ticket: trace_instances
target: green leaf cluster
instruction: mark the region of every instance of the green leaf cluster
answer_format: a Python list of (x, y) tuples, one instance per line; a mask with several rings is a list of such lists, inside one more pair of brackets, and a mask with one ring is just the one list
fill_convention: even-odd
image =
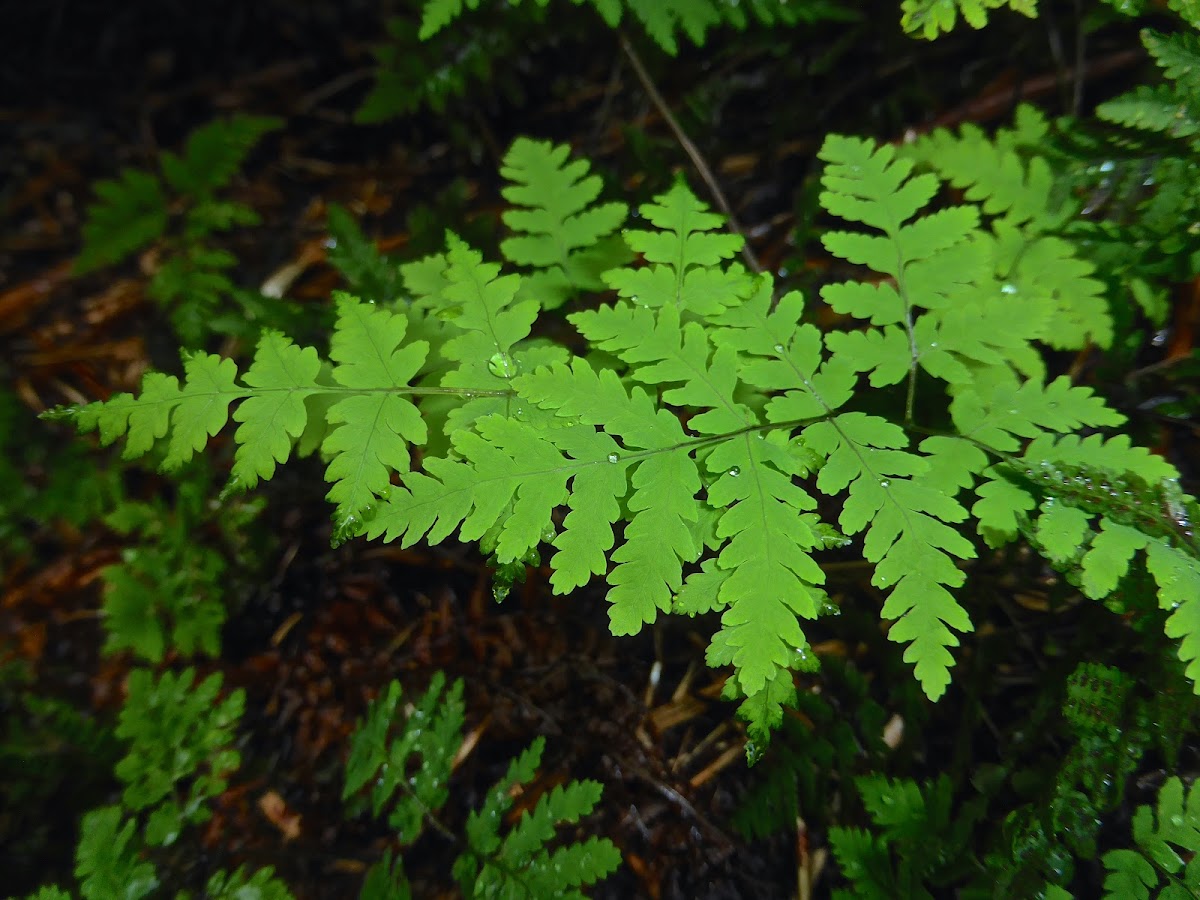
[[(540, 737), (511, 763), (505, 776), (488, 791), (481, 807), (470, 814), (465, 827), (465, 844), (452, 869), (465, 897), (584, 897), (578, 889), (608, 876), (620, 863), (620, 854), (608, 839), (594, 838), (549, 849), (561, 824), (574, 824), (592, 811), (601, 794), (598, 782), (569, 782), (548, 792), (502, 836), (501, 823), (511, 809), (516, 793), (535, 779), (544, 744)], [(444, 676), (438, 672), (427, 690), (402, 721), (396, 716), (402, 693), (398, 682), (391, 682), (383, 695), (371, 704), (366, 718), (353, 735), (343, 797), (352, 798), (370, 784), (369, 801), (373, 816), (386, 812), (401, 844), (412, 844), (430, 823), (445, 836), (452, 836), (437, 817), (449, 795), (448, 785), (461, 741), (464, 718), (461, 679), (446, 690)], [(411, 896), (400, 858), (388, 854), (367, 873), (361, 898), (393, 899)]]

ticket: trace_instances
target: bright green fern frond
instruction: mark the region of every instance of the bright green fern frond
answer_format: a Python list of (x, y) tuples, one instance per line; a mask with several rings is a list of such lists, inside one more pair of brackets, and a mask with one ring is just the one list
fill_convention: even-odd
[(125, 784), (122, 800), (129, 810), (152, 809), (145, 830), (145, 840), (152, 845), (169, 845), (175, 841), (184, 825), (207, 821), (211, 814), (205, 803), (224, 790), (230, 774), (237, 769), (241, 758), (232, 745), (235, 730), (244, 709), (244, 692), (239, 689), (220, 701), (222, 678), (218, 673), (195, 685), (195, 672), (191, 668), (177, 675), (167, 672), (156, 680), (149, 670), (137, 669), (128, 678), (128, 696), (115, 734), (130, 741), (130, 751), (117, 765), (114, 772)]
[[(241, 392), (245, 398), (232, 416), (240, 424), (234, 435), (238, 445), (230, 483), (248, 489), (273, 476), (277, 464), (285, 462), (289, 457), (293, 443), (303, 433), (307, 420), (306, 399), (318, 390), (317, 378), (321, 365), (315, 349), (298, 347), (282, 334), (267, 332), (260, 341), (252, 363), (242, 379), (249, 389)], [(178, 430), (184, 417), (177, 412), (173, 423)], [(224, 397), (218, 392), (213, 404), (223, 401)]]
[(1121, 425), (1126, 418), (1110, 408), (1089, 388), (1074, 386), (1064, 375), (1045, 385), (1030, 380), (1019, 386), (1001, 384), (992, 389), (986, 396), (966, 390), (955, 397), (950, 410), (955, 425), (960, 434), (994, 449), (1008, 453), (1017, 451), (1020, 446), (1019, 438), (1032, 438), (1047, 432), (1069, 434), (1083, 427), (1109, 427)]
[(118, 897), (124, 900), (139, 900), (150, 895), (158, 886), (159, 882), (154, 867), (140, 858), (138, 845), (134, 841), (137, 822), (132, 819), (123, 819), (123, 812), (120, 806), (109, 806), (91, 812), (83, 817), (80, 840), (77, 846), (75, 873), (80, 883), (80, 893), (85, 900), (111, 900)]
[(340, 293), (334, 295), (339, 315), (330, 348), (333, 381), (357, 393), (338, 401), (327, 412), (327, 421), (335, 427), (322, 444), (322, 452), (331, 458), (325, 479), (333, 484), (326, 498), (337, 504), (335, 519), (335, 541), (353, 532), (359, 519), (390, 486), (390, 469), (408, 470), (408, 444), (423, 444), (427, 436), (426, 425), (415, 405), (401, 394), (425, 361), (428, 346), (423, 340), (400, 346), (406, 334), (407, 318)]
[(502, 190), (504, 197), (519, 208), (506, 211), (501, 218), (516, 235), (501, 242), (501, 252), (511, 262), (539, 270), (523, 279), (521, 295), (538, 301), (543, 308), (556, 308), (580, 290), (603, 290), (600, 273), (628, 262), (629, 252), (616, 231), (625, 220), (628, 210), (622, 202), (593, 205), (603, 186), (600, 177), (588, 174), (590, 165), (579, 158), (567, 163), (571, 148), (519, 137), (506, 154), (501, 174), (513, 184)]
[(483, 807), (469, 816), (466, 829), (468, 848), (455, 862), (454, 873), (467, 896), (584, 898), (578, 889), (607, 877), (621, 862), (620, 851), (606, 838), (595, 838), (551, 850), (546, 847), (555, 838), (558, 825), (573, 824), (592, 812), (601, 795), (601, 785), (593, 781), (571, 781), (544, 794), (533, 808), (525, 812), (502, 840), (498, 830), (505, 812), (512, 806), (514, 790), (534, 779), (545, 741), (540, 737), (514, 761), (503, 779), (490, 791)]
[(97, 198), (87, 209), (87, 218), (83, 228), (84, 246), (73, 267), (77, 273), (85, 273), (119, 261), (162, 235), (167, 227), (167, 199), (160, 183), (153, 175), (134, 169), (122, 170), (118, 179), (98, 182), (95, 187)]
[(954, 29), (959, 13), (972, 28), (980, 29), (986, 26), (988, 19), (988, 11), (1005, 6), (1032, 18), (1037, 16), (1037, 0), (903, 0), (901, 7), (903, 13), (901, 22), (906, 32), (931, 40)]
[(378, 815), (388, 808), (388, 822), (404, 843), (411, 843), (419, 837), (428, 816), (442, 807), (449, 794), (448, 783), (455, 755), (460, 744), (464, 715), (461, 678), (446, 691), (444, 674), (437, 672), (431, 680), (430, 687), (399, 726), (397, 712), (401, 694), (400, 685), (394, 681), (389, 684), (385, 693), (370, 705), (366, 719), (352, 736), (350, 758), (347, 764), (343, 799), (350, 798), (369, 784), (372, 813)]
[(928, 472), (928, 461), (903, 449), (909, 441), (901, 429), (881, 419), (861, 413), (847, 413), (807, 427), (802, 435), (807, 447), (827, 457), (816, 484), (825, 493), (836, 494), (849, 486), (849, 495), (838, 523), (847, 535), (866, 530), (864, 557), (876, 565), (872, 584), (893, 589), (883, 609), (883, 617), (896, 620), (888, 635), (895, 641), (910, 644), (903, 658), (915, 665), (915, 674), (929, 696), (936, 699), (946, 688), (953, 659), (946, 648), (959, 644), (951, 630), (970, 631), (973, 627), (965, 611), (945, 588), (960, 586), (965, 578), (953, 559), (974, 558), (975, 548), (951, 526), (967, 519), (967, 511), (953, 498), (915, 478)]
[[(390, 471), (408, 469), (408, 444), (425, 442), (426, 426), (413, 403), (404, 396), (426, 357), (428, 344), (413, 340), (401, 348), (407, 329), (407, 318), (340, 293), (336, 298), (338, 316), (331, 342), (331, 384), (323, 380), (321, 360), (313, 348), (298, 347), (280, 333), (266, 331), (239, 385), (236, 364), (212, 354), (185, 356), (183, 385), (174, 376), (152, 373), (145, 377), (140, 396), (121, 395), (68, 412), (82, 431), (98, 429), (104, 444), (126, 435), (126, 458), (145, 455), (161, 438), (167, 441), (163, 470), (175, 470), (192, 458), (228, 422), (230, 405), (240, 400), (232, 415), (238, 426), (230, 487), (251, 488), (261, 479), (271, 479), (277, 465), (286, 461), (310, 422), (307, 402), (317, 395), (335, 397), (325, 416), (332, 429), (320, 446), (330, 461), (326, 476), (331, 483), (329, 499), (336, 504), (335, 540), (354, 532), (360, 519), (390, 484)], [(504, 316), (495, 318), (504, 327)]]
[(166, 151), (160, 156), (163, 173), (168, 183), (181, 194), (196, 196), (208, 194), (224, 186), (242, 166), (248, 153), (267, 132), (283, 127), (282, 119), (236, 114), (228, 119), (215, 121), (193, 131), (189, 136), (182, 157)]
[(604, 281), (634, 305), (653, 308), (669, 306), (703, 315), (714, 314), (747, 293), (751, 286), (750, 277), (740, 265), (718, 268), (740, 250), (743, 240), (740, 236), (721, 231), (723, 220), (698, 201), (682, 181), (677, 181), (671, 189), (640, 208), (641, 213), (658, 231), (628, 230), (623, 235), (631, 249), (642, 254), (649, 266), (614, 270), (603, 274)]
[(1133, 839), (1138, 848), (1109, 851), (1103, 858), (1107, 873), (1104, 884), (1106, 900), (1146, 900), (1154, 895), (1162, 898), (1194, 896), (1200, 889), (1200, 793), (1193, 787), (1185, 789), (1179, 777), (1170, 777), (1160, 790), (1156, 810), (1147, 805), (1139, 807), (1132, 818)]

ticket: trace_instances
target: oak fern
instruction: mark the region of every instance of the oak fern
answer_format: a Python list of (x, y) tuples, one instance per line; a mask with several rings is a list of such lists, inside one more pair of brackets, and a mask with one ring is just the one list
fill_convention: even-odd
[[(877, 587), (889, 592), (881, 613), (931, 699), (946, 691), (955, 646), (972, 621), (953, 593), (966, 579), (959, 563), (976, 555), (967, 522), (994, 546), (1026, 533), (1053, 558), (1094, 528), (1093, 553), (1080, 562), (1086, 593), (1099, 599), (1112, 594), (1135, 553), (1143, 552), (1187, 661), (1200, 659), (1194, 544), (1186, 526), (1070, 500), (1071, 490), (1020, 478), (1020, 470), (1085, 462), (1192, 516), (1190, 501), (1153, 494), (1174, 469), (1124, 439), (1089, 434), (1124, 422), (1090, 390), (1047, 375), (1043, 348), (1076, 348), (1111, 336), (1111, 322), (1089, 270), (1061, 239), (1042, 232), (1053, 218), (1041, 170), (1017, 160), (1003, 163), (1025, 192), (1020, 203), (993, 204), (1000, 189), (978, 183), (985, 213), (971, 203), (925, 212), (942, 184), (891, 148), (835, 135), (824, 143), (823, 207), (862, 229), (826, 233), (827, 249), (868, 272), (862, 280), (826, 286), (822, 298), (862, 327), (823, 335), (806, 317), (804, 298), (794, 293), (775, 299), (770, 276), (753, 277), (733, 260), (741, 245), (680, 181), (641, 209), (648, 227), (623, 233), (644, 264), (602, 273), (616, 300), (567, 316), (591, 350), (581, 356), (531, 335), (541, 307), (517, 274), (505, 274), (452, 234), (446, 252), (401, 267), (411, 303), (393, 311), (340, 295), (328, 366), (316, 352), (269, 332), (240, 380), (234, 362), (197, 354), (185, 360), (185, 379), (148, 375), (140, 397), (118, 396), (72, 413), (107, 442), (127, 434), (126, 455), (138, 456), (162, 439), (167, 469), (182, 464), (224, 425), (235, 402), (233, 481), (247, 487), (270, 475), (314, 424), (308, 401), (325, 396), (328, 412), (303, 441), (326, 454), (338, 539), (360, 532), (405, 544), (458, 537), (481, 543), (510, 582), (549, 543), (552, 589), (565, 594), (599, 575), (608, 580), (612, 631), (633, 634), (665, 612), (721, 614), (708, 662), (733, 667), (726, 694), (739, 698), (755, 739), (765, 738), (795, 696), (792, 673), (814, 666), (803, 624), (830, 611), (820, 553), (857, 535)], [(518, 152), (550, 161), (542, 176), (521, 168), (518, 258), (538, 274), (559, 269), (613, 227), (613, 208), (592, 206), (582, 167), (563, 167), (566, 151), (529, 143)], [(836, 527), (818, 518), (818, 492), (842, 504)], [(1077, 512), (1034, 515), (1046, 495)], [(409, 452), (437, 433), (415, 470)], [(890, 389), (896, 397), (892, 416), (874, 397)], [(569, 248), (551, 251), (555, 228), (569, 235)], [(947, 415), (926, 424), (917, 411), (941, 407)]]

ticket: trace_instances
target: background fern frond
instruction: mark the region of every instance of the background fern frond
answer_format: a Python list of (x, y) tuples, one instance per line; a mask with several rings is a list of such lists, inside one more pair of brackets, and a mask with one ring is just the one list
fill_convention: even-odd
[(83, 228), (84, 246), (75, 263), (75, 272), (82, 274), (119, 261), (158, 238), (165, 232), (168, 220), (167, 199), (158, 179), (149, 173), (133, 169), (124, 169), (117, 179), (98, 182), (95, 187), (97, 198), (87, 209), (87, 218)]
[(134, 842), (136, 823), (133, 819), (124, 818), (121, 806), (109, 806), (89, 812), (82, 820), (80, 841), (77, 847), (75, 873), (80, 883), (80, 893), (85, 900), (110, 900), (115, 897), (137, 900), (150, 895), (160, 884), (154, 866), (139, 858), (138, 845)]
[(189, 136), (182, 157), (167, 151), (161, 155), (160, 163), (167, 183), (179, 193), (195, 197), (201, 197), (225, 186), (243, 165), (247, 155), (266, 133), (281, 128), (284, 123), (278, 118), (248, 115), (239, 113), (225, 119), (218, 119), (192, 132)]
[(401, 694), (400, 685), (394, 681), (389, 684), (384, 694), (370, 705), (366, 719), (352, 736), (350, 758), (347, 764), (343, 800), (352, 797), (370, 783), (370, 802), (374, 816), (387, 811), (388, 822), (405, 844), (415, 841), (427, 823), (427, 817), (441, 808), (449, 794), (448, 783), (455, 754), (460, 744), (464, 715), (461, 680), (457, 680), (446, 690), (444, 674), (437, 672), (426, 691), (401, 723), (397, 723), (397, 709)]
[(145, 829), (145, 840), (152, 845), (171, 845), (184, 825), (207, 821), (211, 814), (205, 803), (224, 790), (229, 776), (240, 764), (240, 754), (232, 747), (234, 731), (242, 715), (246, 695), (239, 689), (220, 701), (222, 677), (215, 673), (196, 685), (192, 668), (176, 675), (168, 671), (156, 679), (148, 670), (136, 669), (128, 676), (129, 694), (115, 734), (130, 741), (129, 753), (115, 767), (115, 773), (125, 784), (122, 801), (130, 811), (151, 810)]
[(620, 865), (620, 853), (607, 838), (595, 838), (549, 851), (546, 846), (555, 836), (558, 825), (575, 823), (591, 812), (600, 796), (601, 786), (593, 781), (575, 781), (557, 787), (541, 797), (533, 808), (525, 811), (503, 839), (498, 829), (506, 812), (513, 806), (513, 790), (533, 780), (542, 755), (545, 740), (538, 736), (530, 747), (513, 760), (505, 776), (489, 791), (482, 807), (470, 814), (466, 827), (468, 848), (455, 862), (454, 873), (467, 896), (523, 896), (584, 898), (578, 888), (603, 879)]

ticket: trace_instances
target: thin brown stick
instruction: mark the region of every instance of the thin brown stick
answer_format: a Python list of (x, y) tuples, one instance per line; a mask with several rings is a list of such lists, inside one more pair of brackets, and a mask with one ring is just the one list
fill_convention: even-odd
[(652, 80), (635, 50), (625, 34), (620, 32), (619, 38), (622, 49), (632, 66), (645, 91), (689, 157), (700, 176), (709, 189), (717, 206), (727, 218), (727, 225), (730, 231), (743, 237), (742, 255), (750, 269), (760, 274), (763, 270), (748, 241), (711, 169), (694, 143), (688, 136), (672, 113)]

